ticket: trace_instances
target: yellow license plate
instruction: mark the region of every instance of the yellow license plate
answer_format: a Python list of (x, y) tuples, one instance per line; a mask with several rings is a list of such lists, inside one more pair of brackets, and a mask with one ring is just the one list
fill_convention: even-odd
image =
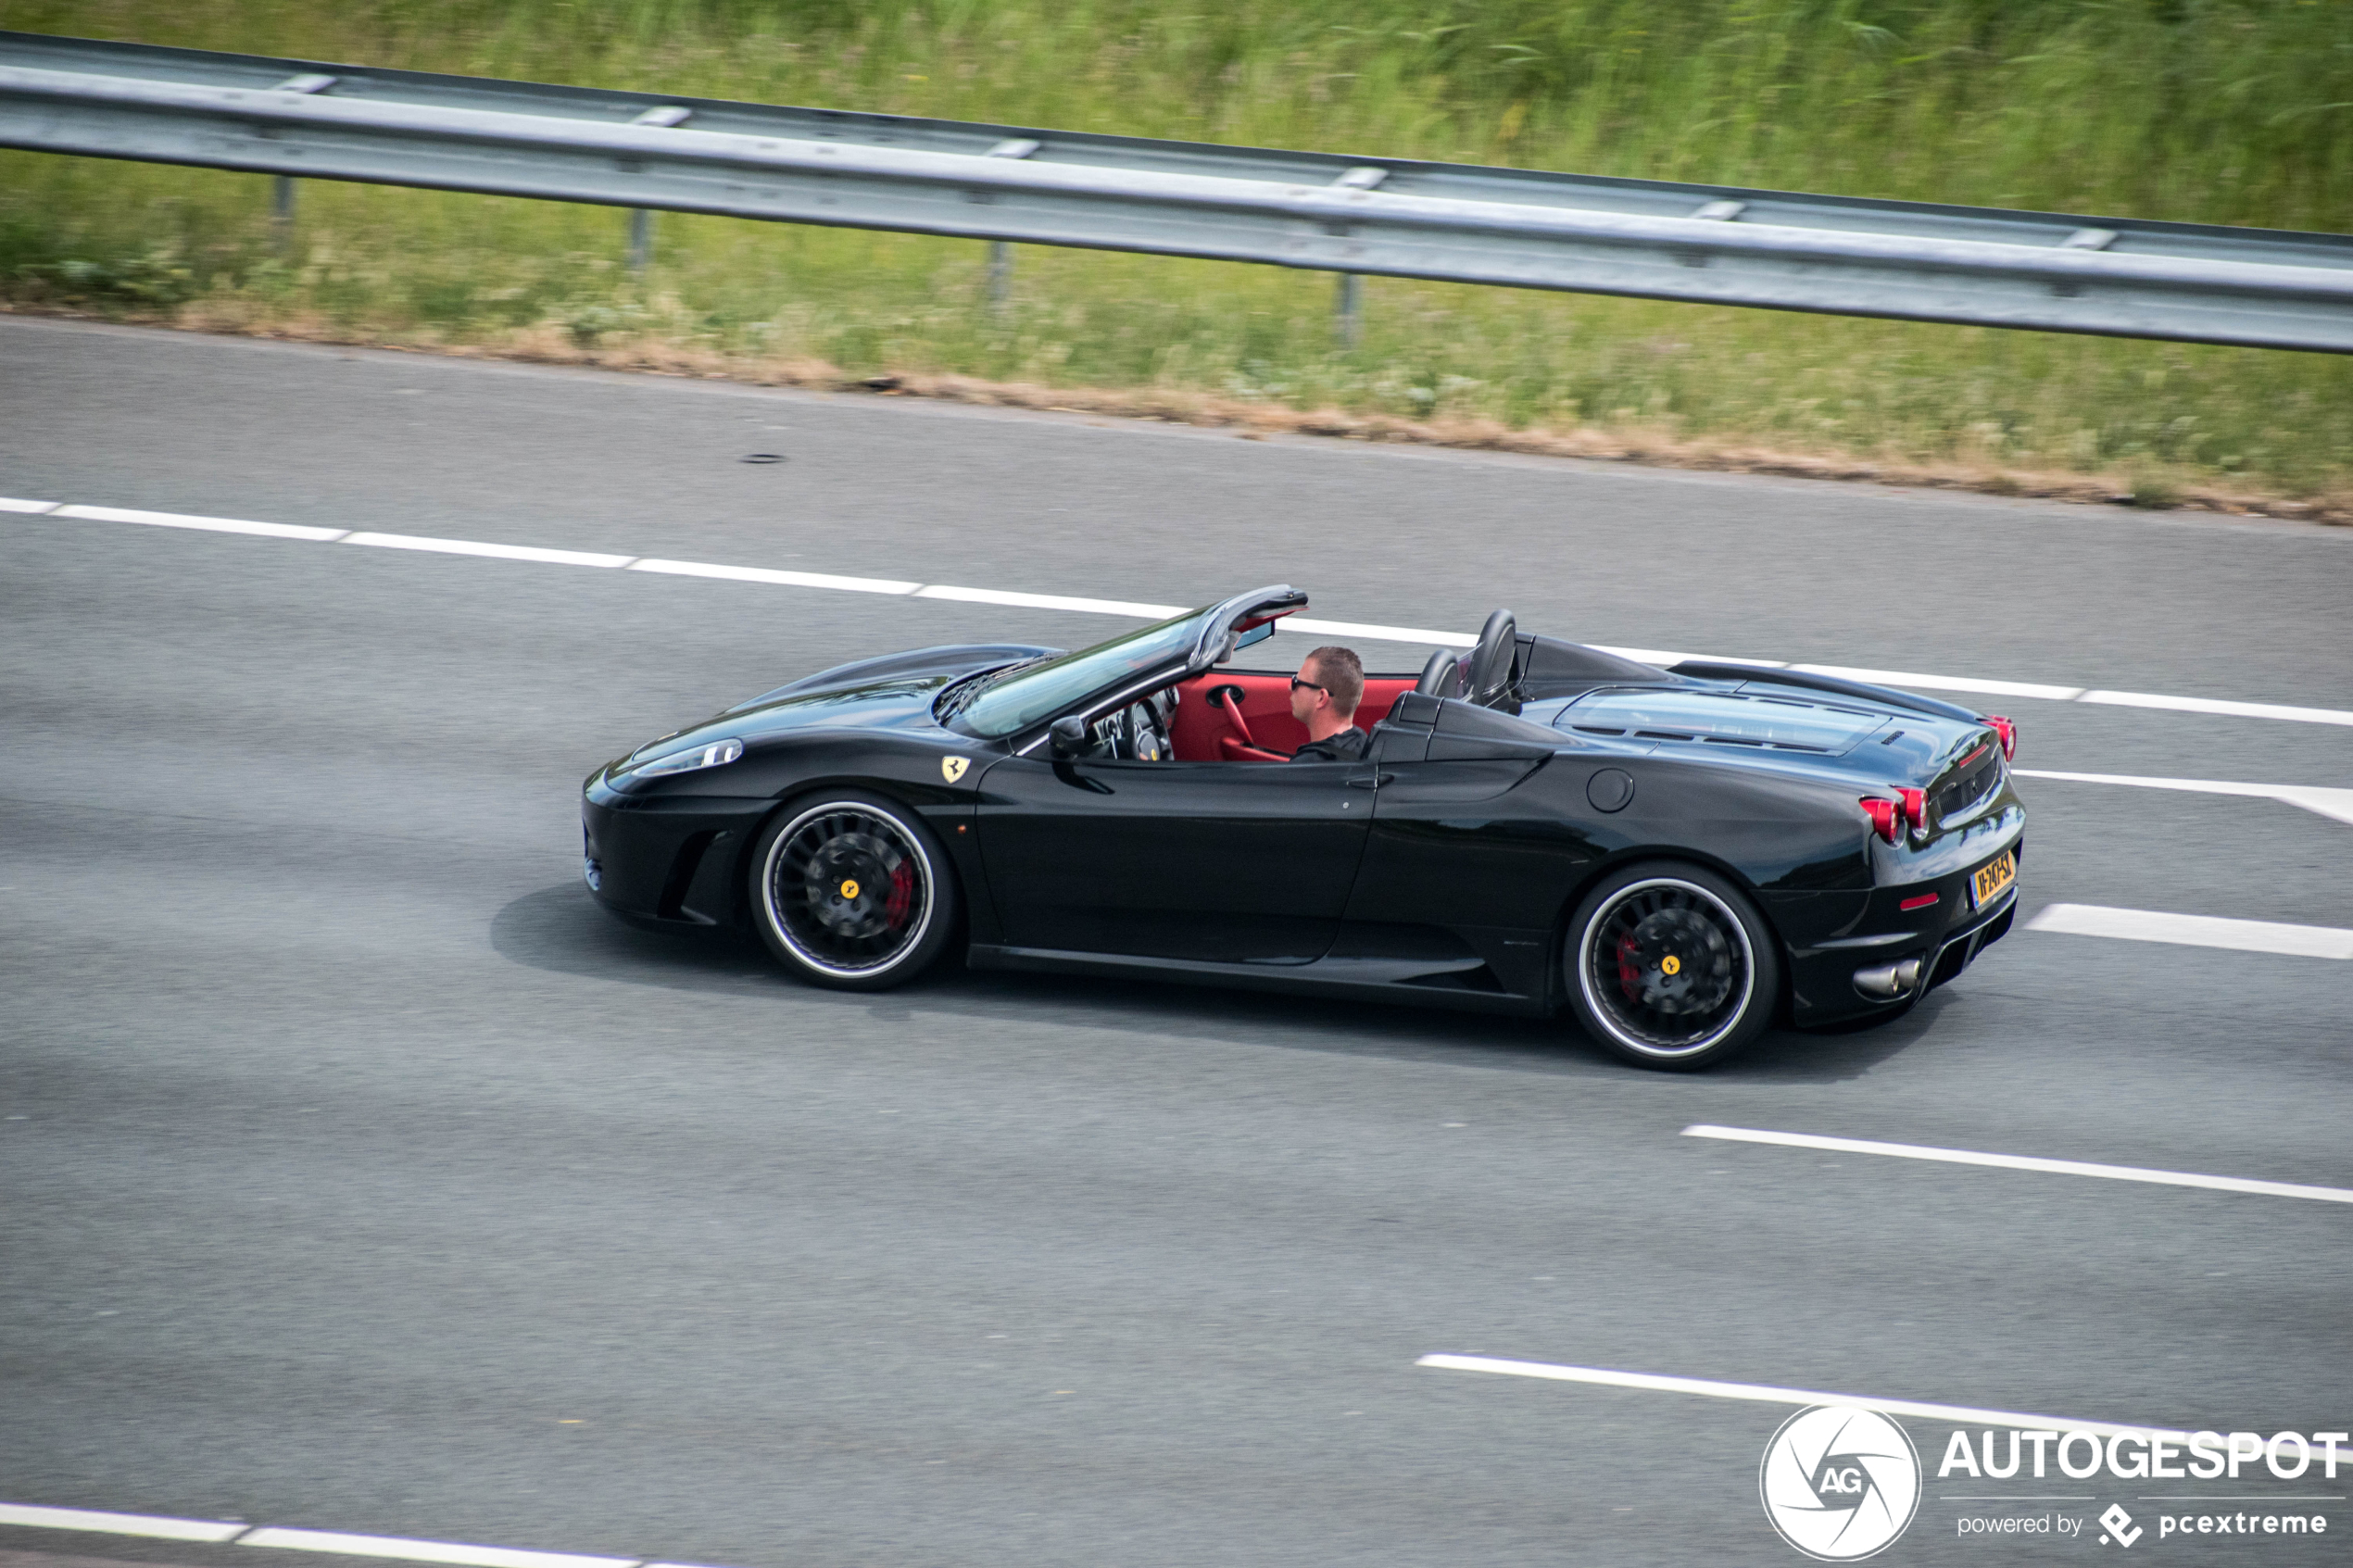
[(2007, 852), (1973, 873), (1971, 883), (1974, 908), (1982, 908), (2012, 884), (2015, 879), (2017, 864), (2014, 851)]

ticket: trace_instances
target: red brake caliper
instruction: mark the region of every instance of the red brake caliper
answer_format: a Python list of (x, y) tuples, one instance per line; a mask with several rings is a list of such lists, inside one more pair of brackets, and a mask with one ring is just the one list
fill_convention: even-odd
[(915, 891), (915, 877), (909, 860), (901, 859), (891, 868), (890, 887), (885, 909), (887, 924), (894, 930), (903, 927), (911, 915)]
[(1622, 992), (1629, 1002), (1638, 1002), (1640, 998), (1641, 970), (1637, 961), (1638, 944), (1632, 935), (1621, 937), (1617, 948), (1618, 976)]

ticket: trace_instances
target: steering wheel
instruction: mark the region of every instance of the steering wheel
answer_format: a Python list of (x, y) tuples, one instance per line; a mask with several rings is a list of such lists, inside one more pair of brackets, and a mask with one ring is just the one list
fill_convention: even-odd
[(1509, 692), (1516, 648), (1516, 621), (1509, 609), (1498, 608), (1488, 617), (1469, 661), (1466, 698), (1480, 707), (1497, 708)]
[(1105, 718), (1101, 726), (1110, 743), (1111, 756), (1120, 759), (1147, 761), (1169, 760), (1173, 754), (1173, 746), (1155, 700), (1147, 698)]

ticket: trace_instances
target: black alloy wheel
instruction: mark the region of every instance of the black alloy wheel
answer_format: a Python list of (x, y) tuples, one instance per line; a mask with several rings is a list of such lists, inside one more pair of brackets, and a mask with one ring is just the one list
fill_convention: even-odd
[(1780, 971), (1777, 942), (1747, 897), (1722, 878), (1695, 865), (1655, 861), (1623, 869), (1605, 879), (1583, 899), (1570, 923), (1567, 959), (1572, 1009), (1588, 1033), (1620, 1056), (1646, 1067), (1690, 1071), (1719, 1062), (1750, 1042), (1768, 1025), (1778, 994)]
[(878, 990), (903, 984), (928, 967), (946, 945), (953, 922), (953, 898), (945, 855), (928, 829), (907, 809), (862, 796), (844, 796), (796, 805), (778, 815), (757, 841), (751, 859), (752, 898), (757, 926), (773, 953), (807, 981), (834, 988)]

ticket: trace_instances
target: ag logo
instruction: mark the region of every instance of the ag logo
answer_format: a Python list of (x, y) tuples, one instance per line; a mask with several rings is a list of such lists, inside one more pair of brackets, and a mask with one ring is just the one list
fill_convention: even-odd
[(954, 784), (963, 776), (970, 765), (970, 759), (963, 757), (950, 756), (943, 759), (941, 764), (942, 772), (948, 783)]
[(1919, 1461), (1907, 1435), (1892, 1419), (1869, 1410), (1836, 1406), (1809, 1408), (1788, 1419), (1769, 1441), (1760, 1470), (1760, 1494), (1769, 1520), (1785, 1540), (1806, 1556), (1823, 1562), (1853, 1562), (1872, 1556), (1900, 1537), (1914, 1517), (1921, 1493)]

